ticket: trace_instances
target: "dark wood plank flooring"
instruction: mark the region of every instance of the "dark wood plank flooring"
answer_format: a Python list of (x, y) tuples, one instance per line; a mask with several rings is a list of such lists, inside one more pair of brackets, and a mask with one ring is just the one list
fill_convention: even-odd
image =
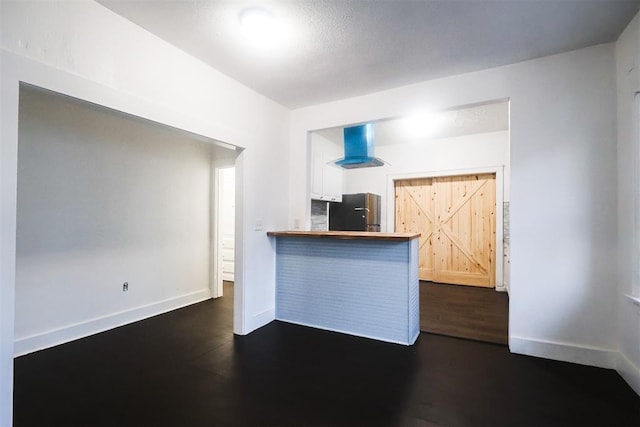
[(420, 281), (420, 327), (422, 331), (507, 345), (508, 341), (508, 312), (509, 308), (508, 295), (503, 292), (498, 292), (493, 289), (477, 287), (445, 284)]
[(204, 302), (66, 344), (15, 359), (14, 426), (251, 426), (258, 425), (303, 426), (640, 426), (640, 399), (615, 371), (515, 355), (504, 346), (424, 333), (413, 347), (404, 347), (275, 321), (247, 336), (233, 336), (231, 331), (232, 289), (225, 289), (225, 297)]

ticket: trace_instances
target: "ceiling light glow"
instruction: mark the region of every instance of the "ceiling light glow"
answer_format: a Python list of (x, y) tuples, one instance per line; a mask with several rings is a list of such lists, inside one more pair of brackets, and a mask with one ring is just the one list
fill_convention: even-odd
[(443, 114), (433, 113), (420, 113), (408, 117), (403, 120), (402, 126), (407, 136), (415, 138), (421, 138), (430, 136), (442, 129), (446, 121)]
[(243, 31), (247, 38), (256, 45), (265, 46), (273, 45), (281, 39), (282, 35), (282, 31), (278, 21), (274, 15), (270, 11), (260, 7), (251, 7), (242, 10), (239, 16), (240, 23)]

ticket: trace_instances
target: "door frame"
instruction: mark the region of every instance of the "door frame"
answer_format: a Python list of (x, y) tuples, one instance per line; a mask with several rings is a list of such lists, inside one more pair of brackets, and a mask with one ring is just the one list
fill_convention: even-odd
[[(496, 254), (495, 279), (495, 290), (504, 292), (508, 291), (504, 278), (504, 264), (506, 261), (504, 251), (504, 221), (503, 216), (504, 194), (504, 165), (497, 165), (478, 168), (458, 169), (429, 171), (395, 174), (391, 174), (387, 175), (387, 198), (390, 202), (386, 204), (386, 229), (389, 231), (395, 231), (395, 182), (408, 179), (431, 178), (450, 176), (458, 176), (495, 173), (496, 179), (496, 235), (495, 250)], [(503, 260), (498, 263), (497, 260)]]

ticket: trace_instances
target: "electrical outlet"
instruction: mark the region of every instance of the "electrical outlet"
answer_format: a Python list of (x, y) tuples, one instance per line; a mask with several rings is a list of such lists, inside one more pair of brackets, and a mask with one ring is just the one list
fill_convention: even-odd
[(128, 290), (129, 285), (128, 282), (124, 282), (122, 286), (122, 288), (123, 292), (127, 292)]

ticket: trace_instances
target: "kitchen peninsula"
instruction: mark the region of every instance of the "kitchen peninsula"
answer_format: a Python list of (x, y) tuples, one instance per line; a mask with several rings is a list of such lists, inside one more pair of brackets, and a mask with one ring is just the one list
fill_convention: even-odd
[(406, 233), (356, 232), (342, 231), (276, 231), (266, 233), (276, 239), (276, 319), (283, 321), (390, 342), (410, 345), (414, 343), (419, 333), (418, 243), (420, 234)]

